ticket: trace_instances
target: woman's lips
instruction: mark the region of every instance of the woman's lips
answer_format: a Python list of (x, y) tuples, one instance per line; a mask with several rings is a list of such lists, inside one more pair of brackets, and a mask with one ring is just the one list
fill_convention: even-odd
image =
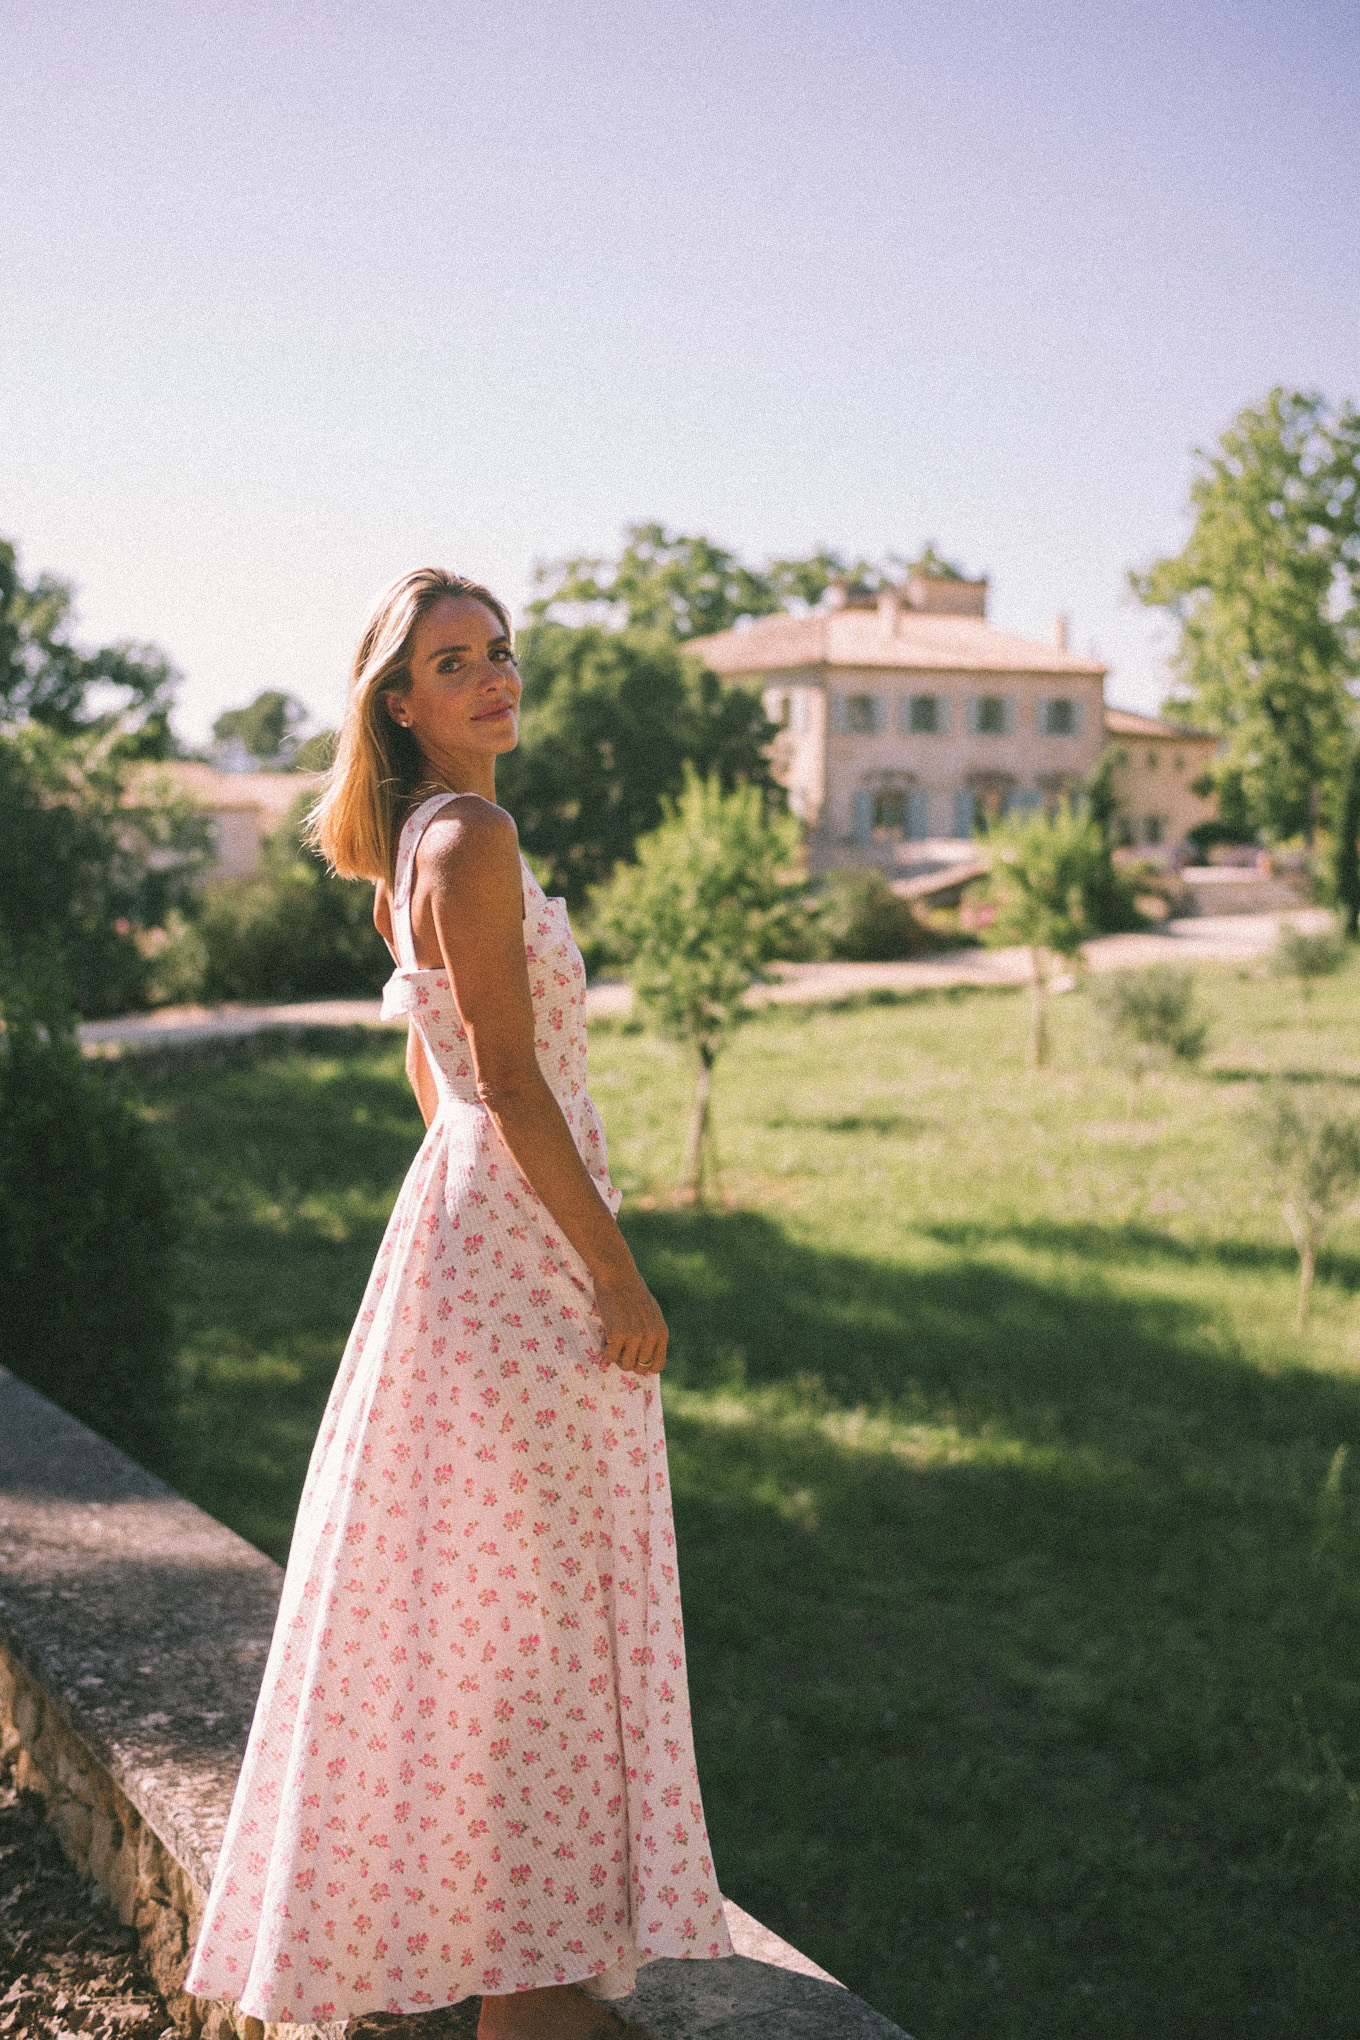
[(481, 721), (490, 721), (512, 716), (515, 712), (513, 704), (505, 703), (495, 708), (481, 713), (472, 719)]

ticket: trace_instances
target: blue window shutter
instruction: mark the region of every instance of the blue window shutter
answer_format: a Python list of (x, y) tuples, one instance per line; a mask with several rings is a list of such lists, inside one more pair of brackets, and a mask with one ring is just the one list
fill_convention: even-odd
[(1017, 705), (1014, 697), (1005, 697), (1004, 708), (1004, 734), (1009, 735), (1015, 734), (1017, 726)]
[(854, 793), (852, 807), (852, 830), (855, 841), (863, 843), (871, 842), (873, 836), (874, 806), (872, 791), (861, 788)]
[(839, 693), (832, 696), (832, 729), (834, 734), (846, 734), (848, 730), (848, 714), (846, 697)]
[(952, 715), (952, 706), (950, 697), (942, 695), (936, 698), (936, 726), (937, 734), (946, 735), (950, 734)]
[(923, 788), (910, 789), (907, 796), (906, 831), (908, 839), (919, 841), (929, 836), (929, 795)]
[(876, 694), (873, 698), (873, 726), (874, 734), (879, 735), (886, 733), (888, 726), (886, 698)]
[(1019, 788), (1012, 791), (1006, 800), (1006, 812), (1028, 817), (1038, 812), (1042, 806), (1042, 794), (1036, 789)]
[(969, 696), (966, 702), (966, 727), (969, 734), (977, 734), (979, 723), (979, 697)]
[(898, 733), (905, 736), (911, 734), (912, 699), (911, 695), (902, 695), (897, 698), (897, 727)]
[(974, 830), (974, 798), (971, 792), (965, 789), (957, 790), (954, 796), (954, 829), (956, 837), (971, 837)]
[(1079, 737), (1084, 734), (1085, 716), (1085, 701), (1077, 697), (1072, 703), (1072, 724), (1073, 734)]

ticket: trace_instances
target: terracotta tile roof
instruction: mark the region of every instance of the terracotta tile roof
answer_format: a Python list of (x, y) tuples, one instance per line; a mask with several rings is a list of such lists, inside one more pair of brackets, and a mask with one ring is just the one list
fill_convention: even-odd
[(318, 786), (323, 775), (298, 772), (265, 772), (225, 773), (201, 761), (175, 760), (143, 766), (131, 776), (129, 791), (134, 798), (139, 787), (168, 777), (177, 795), (204, 811), (260, 810), (276, 821), (282, 820), (299, 796)]
[(923, 614), (903, 607), (890, 634), (874, 610), (845, 609), (796, 617), (785, 613), (755, 620), (750, 625), (690, 641), (690, 646), (718, 674), (755, 674), (818, 666), (936, 671), (1029, 673), (1038, 676), (1103, 677), (1108, 670), (1103, 663), (999, 630), (981, 618)]
[(1171, 739), (1181, 741), (1217, 743), (1218, 739), (1211, 733), (1188, 726), (1169, 719), (1106, 706), (1105, 724), (1108, 734), (1138, 738)]

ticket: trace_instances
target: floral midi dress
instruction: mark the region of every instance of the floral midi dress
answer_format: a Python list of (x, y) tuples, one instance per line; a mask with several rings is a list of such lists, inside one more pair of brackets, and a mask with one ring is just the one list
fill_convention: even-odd
[[(477, 1095), (469, 1050), (446, 972), (416, 966), (409, 919), (416, 847), (443, 794), (417, 808), (401, 833), (393, 905), (399, 966), (385, 990), (384, 1016), (410, 1015), (438, 1082), (439, 1108), (396, 1203), (324, 1416), (306, 1480), (261, 1694), (186, 1988), (265, 2021), (336, 2021), (367, 2011), (418, 2012), (472, 1995), (576, 1981), (607, 1998), (630, 1991), (640, 1962), (657, 1957), (719, 1957), (731, 1952), (703, 1815), (692, 1744), (668, 1473), (658, 1383), (604, 1364), (589, 1274), (511, 1158)], [(603, 1199), (616, 1210), (599, 1118), (586, 1090), (585, 977), (562, 900), (548, 899), (524, 867), (525, 928), (538, 1059)]]

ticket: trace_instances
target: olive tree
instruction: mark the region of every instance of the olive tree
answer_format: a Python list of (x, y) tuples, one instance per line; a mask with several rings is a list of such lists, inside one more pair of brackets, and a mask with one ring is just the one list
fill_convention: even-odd
[(703, 780), (689, 767), (678, 799), (665, 799), (662, 822), (636, 842), (636, 863), (622, 864), (596, 896), (595, 924), (626, 958), (640, 1005), (661, 1030), (692, 1048), (698, 1066), (683, 1167), (682, 1188), (697, 1200), (702, 1196), (706, 1161), (711, 1159), (711, 1084), (713, 1067), (751, 985), (768, 977), (768, 964), (799, 936), (803, 915), (799, 889), (789, 878), (798, 850), (798, 826), (787, 813), (771, 811), (759, 787), (744, 785), (725, 793), (716, 775)]
[(1301, 1091), (1278, 1082), (1268, 1086), (1249, 1119), (1249, 1129), (1269, 1171), (1301, 1262), (1297, 1325), (1301, 1330), (1306, 1321), (1317, 1256), (1332, 1224), (1353, 1203), (1360, 1189), (1360, 1123), (1345, 1097), (1324, 1085)]
[(1270, 955), (1270, 966), (1275, 975), (1296, 978), (1304, 1001), (1311, 999), (1313, 979), (1333, 974), (1340, 969), (1346, 958), (1345, 943), (1332, 928), (1312, 933), (1288, 921), (1280, 923), (1276, 944)]
[(1133, 1118), (1138, 1086), (1149, 1067), (1176, 1063), (1194, 1065), (1205, 1051), (1207, 1024), (1194, 1013), (1194, 973), (1165, 963), (1140, 970), (1118, 970), (1094, 981), (1091, 990), (1093, 1002), (1125, 1052), (1130, 1072), (1129, 1117)]

